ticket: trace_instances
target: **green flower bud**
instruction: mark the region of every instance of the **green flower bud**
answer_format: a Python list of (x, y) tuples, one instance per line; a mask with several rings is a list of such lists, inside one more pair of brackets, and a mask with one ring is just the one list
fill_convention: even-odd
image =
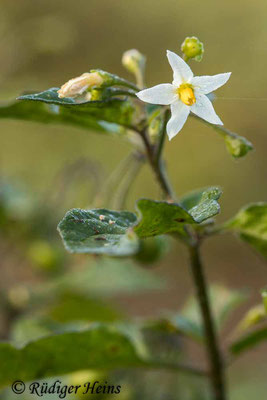
[(125, 68), (130, 72), (135, 75), (141, 70), (143, 71), (145, 66), (146, 61), (146, 57), (136, 49), (131, 49), (123, 53), (122, 59), (122, 63)]
[(246, 330), (263, 321), (266, 320), (266, 312), (264, 307), (265, 306), (261, 304), (256, 306), (249, 310), (245, 316), (241, 321), (238, 326), (238, 330), (242, 331)]
[(187, 37), (184, 41), (181, 46), (181, 49), (184, 54), (184, 57), (185, 61), (186, 61), (192, 58), (193, 59), (197, 61), (201, 61), (203, 57), (204, 50), (204, 46), (202, 42), (201, 43), (197, 37)]
[(85, 73), (78, 77), (72, 79), (67, 82), (63, 85), (61, 87), (58, 91), (58, 97), (60, 98), (71, 97), (75, 97), (83, 95), (86, 91), (90, 90), (93, 87), (97, 87), (101, 86), (104, 82), (104, 80), (98, 72), (97, 71), (95, 72)]

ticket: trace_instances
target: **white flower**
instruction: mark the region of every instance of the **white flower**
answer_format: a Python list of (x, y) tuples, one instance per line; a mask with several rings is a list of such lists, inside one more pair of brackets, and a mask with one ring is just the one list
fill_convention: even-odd
[(173, 80), (172, 84), (160, 84), (148, 89), (143, 90), (137, 93), (138, 98), (145, 102), (162, 105), (170, 105), (171, 111), (171, 117), (167, 125), (167, 133), (170, 140), (181, 130), (189, 115), (190, 111), (196, 115), (212, 124), (224, 125), (216, 113), (211, 102), (206, 95), (217, 89), (226, 83), (232, 73), (224, 73), (212, 76), (194, 76), (188, 64), (180, 57), (167, 49), (167, 56), (173, 72)]

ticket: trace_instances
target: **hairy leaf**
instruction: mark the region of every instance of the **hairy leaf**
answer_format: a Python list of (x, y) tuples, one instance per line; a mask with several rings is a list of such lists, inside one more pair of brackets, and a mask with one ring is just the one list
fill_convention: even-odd
[(209, 188), (203, 191), (200, 198), (196, 205), (189, 209), (189, 212), (193, 217), (196, 222), (200, 223), (216, 215), (220, 212), (220, 206), (218, 202), (217, 201), (220, 197), (222, 193), (220, 189), (216, 187), (212, 188)]
[(124, 211), (120, 212), (103, 209), (88, 210), (74, 209), (68, 212), (58, 226), (58, 229), (62, 237), (64, 243), (67, 250), (74, 253), (85, 253), (104, 254), (116, 256), (123, 256), (135, 254), (138, 251), (139, 245), (137, 238), (133, 233), (128, 231), (136, 222), (136, 215), (130, 212)]
[(218, 213), (220, 209), (217, 199), (220, 197), (221, 191), (217, 188), (211, 188), (201, 192), (201, 195), (197, 196), (194, 202), (187, 200), (187, 204), (190, 204), (191, 209), (185, 209), (186, 202), (179, 204), (157, 201), (146, 199), (142, 199), (137, 202), (137, 207), (141, 215), (141, 219), (138, 224), (134, 229), (135, 233), (142, 238), (171, 233), (176, 233), (180, 236), (187, 237), (187, 233), (185, 227), (187, 224), (191, 225), (198, 224), (210, 218)]
[(133, 114), (133, 107), (129, 101), (116, 98), (99, 101), (89, 101), (81, 103), (77, 103), (73, 98), (64, 98), (60, 99), (57, 94), (58, 88), (52, 88), (41, 93), (24, 95), (18, 98), (20, 101), (6, 105), (0, 106), (0, 118), (7, 118), (46, 123), (56, 123), (67, 124), (90, 130), (105, 132), (114, 132), (119, 133), (122, 126), (130, 126)]
[(161, 201), (157, 201), (146, 199), (142, 199), (137, 202), (137, 207), (141, 215), (141, 219), (138, 224), (134, 229), (135, 233), (141, 238), (171, 233), (177, 233), (182, 236), (186, 237), (187, 235), (185, 229), (185, 224), (194, 224), (195, 222), (191, 215), (184, 209), (180, 205), (176, 204), (169, 203)]

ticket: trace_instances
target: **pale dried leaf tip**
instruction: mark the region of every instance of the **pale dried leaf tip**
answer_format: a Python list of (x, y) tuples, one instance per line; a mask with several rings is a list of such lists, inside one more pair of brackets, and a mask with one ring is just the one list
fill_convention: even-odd
[(105, 218), (105, 216), (104, 215), (100, 215), (99, 218), (102, 222)]
[(98, 72), (94, 72), (92, 73), (85, 73), (78, 77), (72, 79), (67, 82), (63, 85), (61, 87), (58, 91), (58, 96), (59, 98), (80, 96), (90, 88), (94, 87), (98, 87), (101, 86), (104, 80), (103, 79), (99, 74)]

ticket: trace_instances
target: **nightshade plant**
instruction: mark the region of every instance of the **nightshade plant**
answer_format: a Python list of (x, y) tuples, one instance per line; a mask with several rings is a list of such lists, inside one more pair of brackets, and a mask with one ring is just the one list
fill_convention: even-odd
[[(267, 203), (248, 204), (228, 221), (217, 226), (215, 218), (220, 211), (219, 200), (222, 192), (219, 187), (205, 188), (177, 197), (169, 181), (163, 156), (166, 134), (171, 139), (180, 131), (189, 116), (209, 126), (221, 135), (231, 156), (236, 159), (245, 156), (253, 147), (248, 140), (224, 128), (212, 105), (213, 92), (229, 80), (229, 73), (212, 76), (195, 77), (186, 61), (193, 59), (200, 61), (203, 55), (203, 44), (194, 36), (185, 40), (182, 46), (184, 60), (173, 52), (168, 51), (167, 56), (174, 73), (173, 84), (163, 84), (145, 90), (144, 77), (146, 59), (138, 50), (129, 50), (123, 56), (123, 65), (136, 77), (136, 83), (101, 70), (93, 70), (69, 81), (60, 88), (51, 88), (40, 93), (21, 95), (19, 101), (0, 107), (0, 117), (51, 123), (68, 124), (88, 130), (108, 133), (133, 143), (133, 151), (126, 166), (130, 173), (125, 185), (111, 188), (119, 190), (120, 205), (122, 209), (135, 176), (144, 161), (149, 164), (162, 193), (162, 198), (158, 200), (141, 198), (136, 202), (136, 213), (125, 210), (111, 210), (104, 208), (69, 210), (57, 227), (67, 250), (73, 253), (98, 254), (114, 257), (130, 257), (141, 260), (144, 255), (149, 259), (160, 252), (164, 235), (171, 236), (185, 244), (190, 256), (190, 264), (196, 297), (201, 315), (201, 322), (186, 315), (167, 316), (153, 323), (153, 327), (183, 335), (205, 346), (208, 363), (208, 370), (184, 363), (163, 360), (150, 352), (142, 338), (143, 327), (136, 326), (133, 333), (129, 334), (129, 328), (109, 324), (93, 326), (88, 330), (71, 332), (38, 340), (18, 350), (7, 344), (0, 345), (0, 356), (8, 360), (0, 380), (1, 385), (9, 384), (14, 379), (29, 379), (65, 373), (85, 368), (100, 368), (151, 367), (181, 371), (209, 379), (212, 400), (224, 400), (228, 398), (225, 379), (225, 369), (236, 356), (267, 338), (266, 311), (266, 291), (263, 291), (263, 303), (248, 312), (235, 330), (234, 339), (224, 354), (220, 347), (218, 333), (226, 316), (241, 302), (242, 296), (234, 292), (209, 289), (205, 276), (200, 251), (202, 243), (211, 236), (220, 233), (231, 232), (236, 234), (265, 257), (267, 257)], [(53, 361), (53, 351), (60, 347), (62, 356)], [(84, 349), (78, 357), (76, 352), (74, 362), (72, 351), (73, 347)], [(34, 360), (34, 348), (43, 354), (42, 359)], [(23, 360), (27, 360), (27, 366), (23, 366)]]

